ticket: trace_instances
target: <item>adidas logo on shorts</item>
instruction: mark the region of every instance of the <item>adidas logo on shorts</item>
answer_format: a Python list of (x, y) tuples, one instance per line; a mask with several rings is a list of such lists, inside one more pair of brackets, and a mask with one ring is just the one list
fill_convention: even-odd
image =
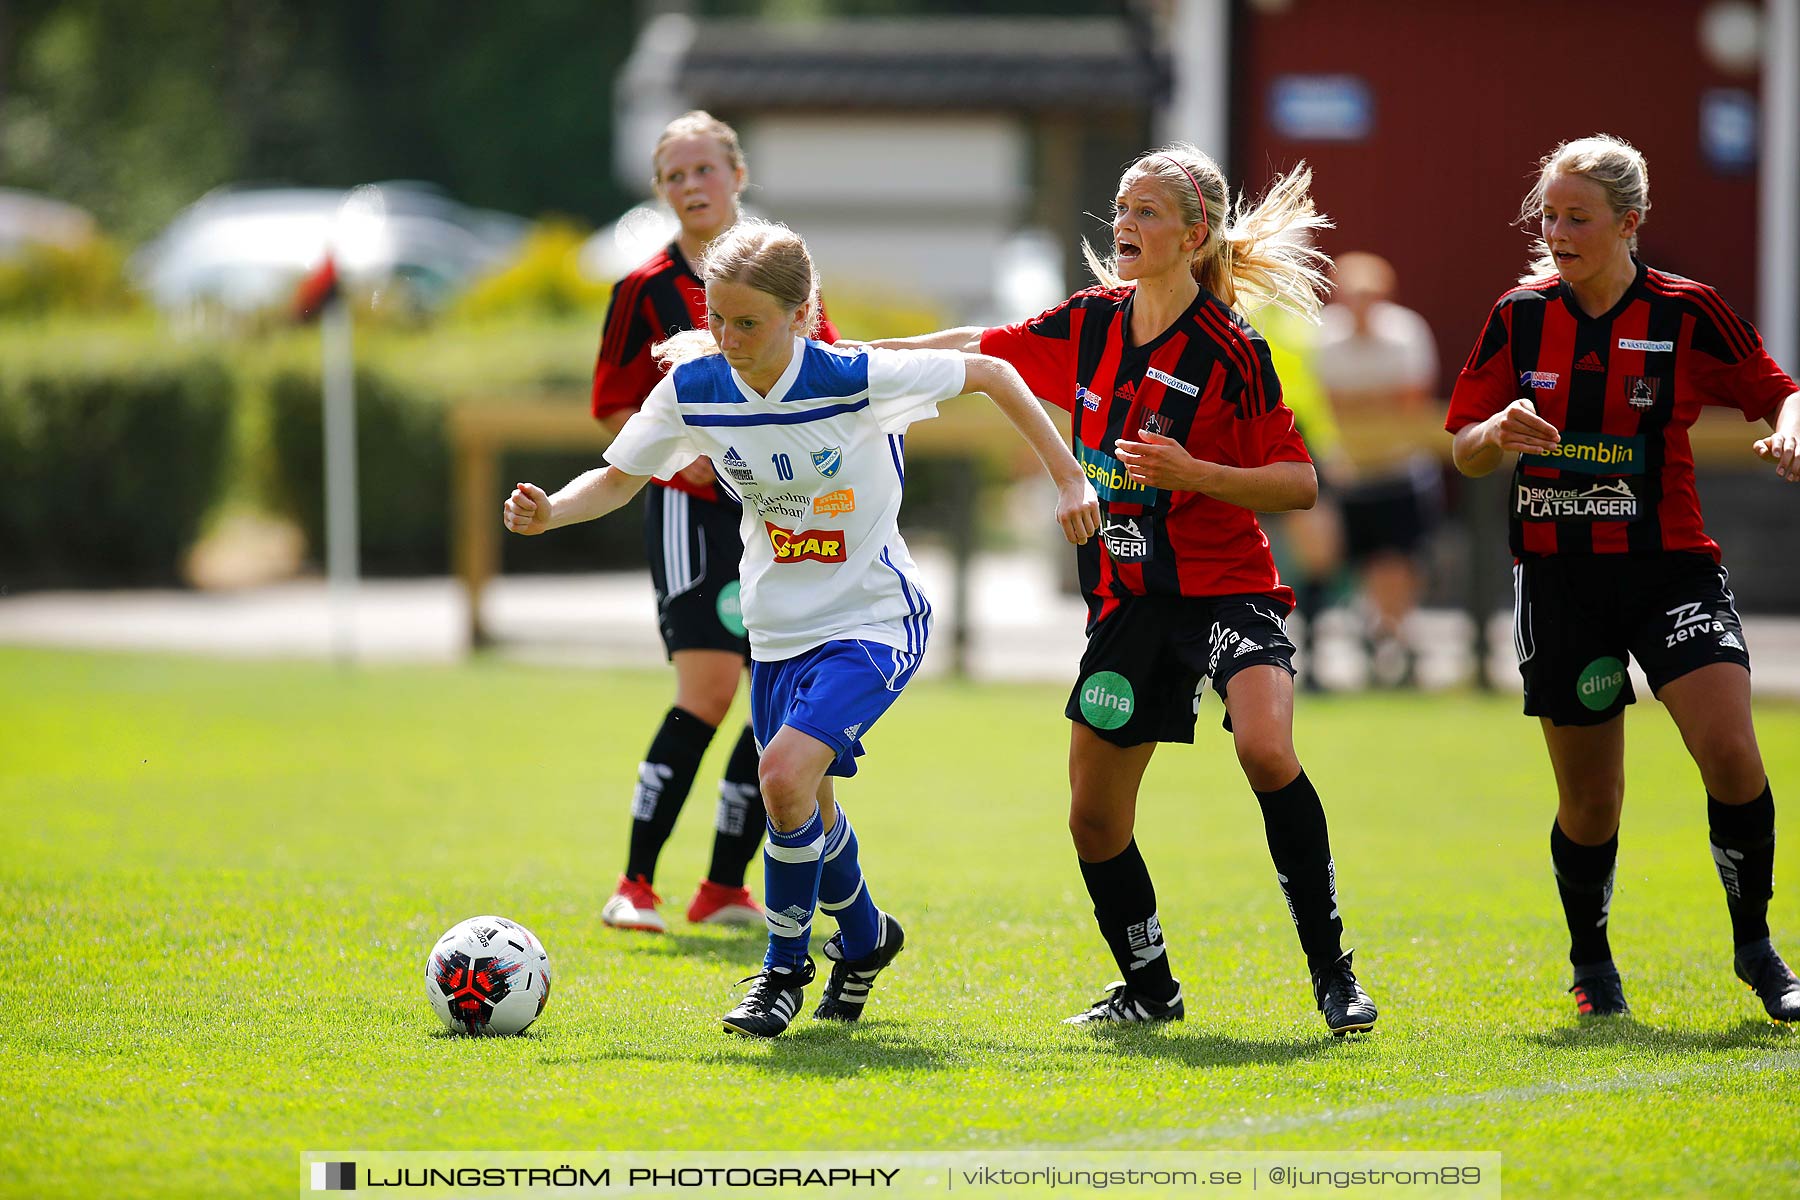
[(1729, 648), (1739, 650), (1744, 650), (1742, 642), (1734, 633), (1728, 631), (1721, 636), (1718, 643), (1721, 648)]
[(1240, 639), (1232, 657), (1240, 657), (1248, 653), (1262, 649), (1262, 647), (1252, 639), (1246, 637)]

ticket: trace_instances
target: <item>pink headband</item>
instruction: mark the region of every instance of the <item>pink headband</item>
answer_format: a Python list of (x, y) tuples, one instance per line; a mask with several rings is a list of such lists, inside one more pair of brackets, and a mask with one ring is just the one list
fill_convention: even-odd
[(1161, 154), (1160, 156), (1175, 164), (1189, 179), (1199, 201), (1202, 211), (1202, 223), (1210, 227), (1210, 222), (1206, 202), (1197, 181), (1190, 171), (1178, 160), (1168, 154)]

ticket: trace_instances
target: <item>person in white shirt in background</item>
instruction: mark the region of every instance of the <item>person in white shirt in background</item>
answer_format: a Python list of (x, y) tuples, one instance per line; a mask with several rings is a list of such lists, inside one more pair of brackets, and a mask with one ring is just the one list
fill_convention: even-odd
[[(1356, 573), (1366, 610), (1371, 680), (1377, 684), (1409, 686), (1414, 682), (1416, 650), (1408, 626), (1425, 584), (1419, 559), (1442, 511), (1441, 473), (1437, 458), (1421, 449), (1438, 425), (1431, 403), (1437, 375), (1437, 353), (1430, 328), (1420, 315), (1393, 302), (1396, 280), (1392, 265), (1375, 254), (1353, 251), (1337, 258), (1333, 301), (1324, 308), (1312, 358), (1313, 369), (1329, 400), (1337, 424), (1347, 435), (1344, 451), (1322, 471), (1341, 515), (1346, 555)], [(1354, 436), (1356, 426), (1367, 417), (1382, 418), (1384, 426), (1409, 415), (1417, 416), (1419, 438), (1400, 437), (1380, 446)]]

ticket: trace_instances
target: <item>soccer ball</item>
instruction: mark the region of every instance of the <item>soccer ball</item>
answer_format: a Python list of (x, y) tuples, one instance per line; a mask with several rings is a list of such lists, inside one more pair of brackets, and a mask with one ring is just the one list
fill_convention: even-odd
[(551, 981), (547, 952), (537, 938), (523, 926), (502, 917), (480, 916), (462, 921), (443, 935), (429, 952), (425, 968), (426, 993), (435, 1013), (452, 1032), (473, 1035), (506, 1035), (523, 1033), (545, 1009)]

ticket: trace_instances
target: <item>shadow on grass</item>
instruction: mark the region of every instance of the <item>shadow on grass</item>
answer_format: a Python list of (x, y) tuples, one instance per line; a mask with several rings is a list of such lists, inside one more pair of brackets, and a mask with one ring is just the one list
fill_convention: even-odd
[(1036, 1044), (999, 1038), (958, 1036), (945, 1045), (941, 1026), (872, 1016), (854, 1024), (812, 1020), (803, 1015), (784, 1035), (766, 1041), (727, 1033), (711, 1020), (694, 1026), (692, 1040), (684, 1036), (678, 1046), (661, 1040), (570, 1045), (558, 1038), (540, 1042), (535, 1028), (514, 1039), (473, 1039), (439, 1030), (430, 1035), (434, 1041), (490, 1042), (496, 1040), (535, 1042), (549, 1053), (536, 1060), (543, 1065), (602, 1066), (607, 1063), (658, 1064), (686, 1068), (733, 1068), (765, 1072), (771, 1076), (831, 1080), (851, 1079), (866, 1073), (937, 1072), (1006, 1060), (1025, 1073), (1117, 1069), (1121, 1060), (1165, 1060), (1194, 1070), (1288, 1064), (1316, 1057), (1357, 1053), (1362, 1037), (1339, 1039), (1321, 1033), (1318, 1037), (1250, 1038), (1166, 1026), (1068, 1030)]
[(759, 926), (751, 927), (713, 926), (705, 933), (674, 930), (663, 934), (651, 934), (632, 931), (620, 931), (616, 939), (609, 936), (604, 949), (627, 955), (652, 959), (678, 957), (688, 957), (735, 964), (755, 961), (755, 970), (761, 963), (763, 946), (766, 940), (766, 928)]
[(1521, 1040), (1549, 1049), (1562, 1050), (1602, 1047), (1634, 1046), (1655, 1050), (1725, 1051), (1737, 1049), (1800, 1049), (1800, 1028), (1775, 1024), (1765, 1019), (1745, 1018), (1737, 1025), (1726, 1030), (1704, 1031), (1662, 1029), (1641, 1022), (1630, 1016), (1582, 1020), (1580, 1024), (1526, 1034)]
[(962, 1038), (953, 1048), (941, 1049), (925, 1044), (904, 1021), (866, 1020), (853, 1025), (801, 1020), (783, 1036), (763, 1041), (721, 1033), (717, 1045), (673, 1051), (647, 1047), (617, 1046), (563, 1057), (561, 1061), (593, 1065), (610, 1061), (736, 1067), (782, 1076), (827, 1079), (851, 1078), (865, 1072), (936, 1071), (1004, 1057), (1024, 1071), (1068, 1069), (1080, 1063), (1098, 1067), (1121, 1057), (1172, 1061), (1194, 1069), (1265, 1064), (1285, 1064), (1323, 1054), (1349, 1052), (1337, 1039), (1243, 1039), (1220, 1035), (1133, 1030), (1091, 1031), (1037, 1047), (1010, 1042), (978, 1043)]
[(556, 1062), (586, 1065), (610, 1062), (661, 1063), (685, 1067), (710, 1066), (763, 1070), (772, 1075), (824, 1079), (845, 1079), (867, 1072), (917, 1071), (936, 1072), (952, 1064), (957, 1058), (921, 1044), (904, 1023), (875, 1020), (852, 1024), (808, 1020), (803, 1017), (785, 1034), (773, 1039), (756, 1039), (728, 1033), (713, 1025), (715, 1043), (672, 1051), (622, 1045), (557, 1057)]
[(1071, 1031), (1070, 1038), (1087, 1040), (1089, 1052), (1097, 1057), (1126, 1056), (1172, 1061), (1196, 1068), (1238, 1065), (1282, 1065), (1334, 1052), (1361, 1042), (1361, 1038), (1337, 1039), (1324, 1034), (1314, 1039), (1278, 1038), (1268, 1039), (1246, 1038), (1160, 1026), (1132, 1026)]

